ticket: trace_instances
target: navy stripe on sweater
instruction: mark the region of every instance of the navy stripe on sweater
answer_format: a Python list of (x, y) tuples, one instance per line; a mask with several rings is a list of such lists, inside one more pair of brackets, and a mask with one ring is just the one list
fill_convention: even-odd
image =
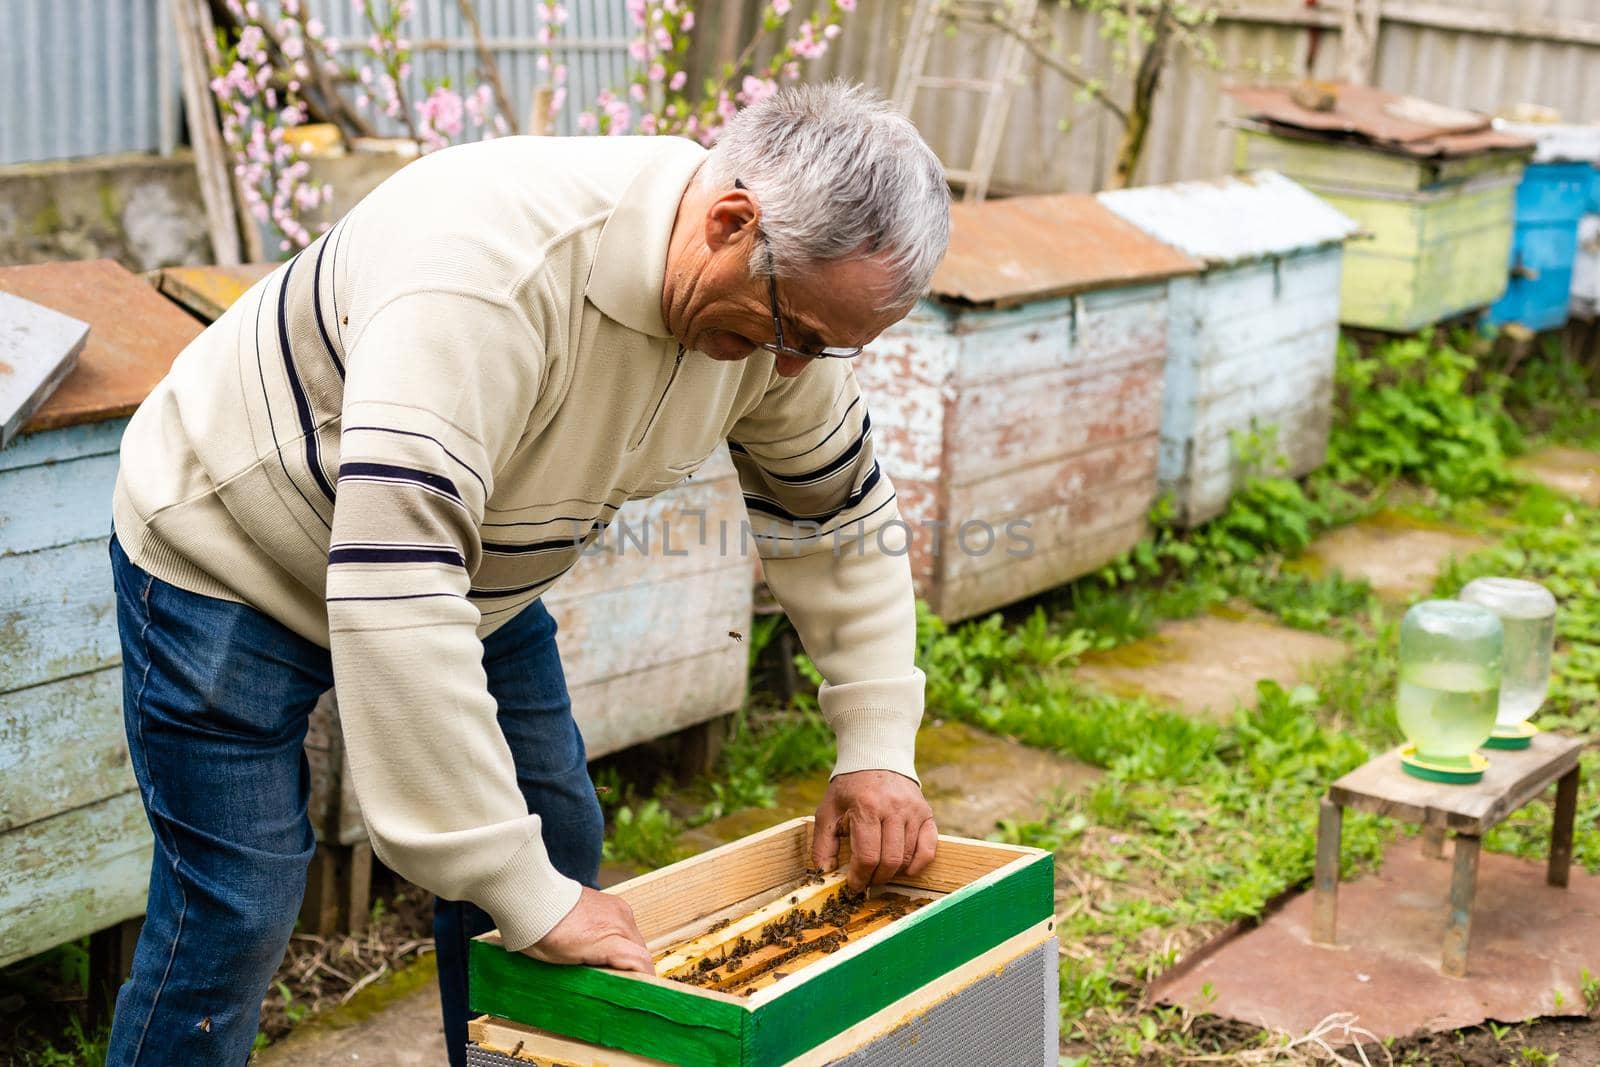
[(290, 343), (287, 322), (287, 291), (296, 260), (291, 260), (285, 267), (284, 277), (279, 293), (277, 320), (280, 347), (303, 438), (307, 463), (313, 478), (329, 503), (333, 504), (335, 493), (321, 467), (316, 427), (310, 405), (297, 371)]
[(339, 478), (371, 479), (409, 482), (443, 494), (460, 503), (461, 497), (453, 481), (447, 477), (423, 470), (382, 463), (351, 461), (342, 464), (339, 470)]
[(428, 434), (389, 427), (370, 425), (344, 426), (344, 432), (363, 431), (386, 433), (417, 438), (429, 441), (439, 448), (443, 453), (468, 473), (476, 480), (487, 497), (488, 491), (484, 479), (467, 463), (448, 449), (442, 442)]
[(280, 444), (273, 415), (270, 394), (265, 381), (264, 366), (261, 355), (260, 332), (260, 322), (261, 310), (266, 300), (265, 289), (258, 300), (254, 326), (254, 335), (259, 381), (261, 386), (268, 424), (274, 441), (274, 453), (279, 460), (285, 479), (300, 497), (312, 514), (327, 528), (331, 530), (331, 525), (312, 504), (289, 471)]
[(313, 294), (313, 302), (314, 316), (319, 333), (337, 372), (342, 380), (345, 376), (345, 369), (337, 354), (324, 322), (321, 294), (321, 270), (323, 260), (330, 238), (324, 237), (320, 246), (314, 269)]
[(753, 494), (745, 494), (744, 498), (747, 510), (759, 512), (773, 518), (791, 523), (808, 522), (826, 524), (845, 512), (859, 505), (879, 482), (881, 474), (879, 465), (876, 460), (860, 486), (850, 494), (841, 506), (828, 512), (814, 515), (797, 515), (769, 498)]
[(792, 485), (801, 485), (824, 480), (838, 473), (856, 461), (871, 429), (870, 414), (864, 418), (861, 432), (847, 449), (831, 462), (821, 467), (806, 473), (790, 475), (779, 474), (763, 468), (763, 474), (772, 481)]
[(465, 562), (460, 552), (453, 549), (443, 548), (430, 548), (397, 545), (393, 546), (367, 546), (335, 547), (330, 550), (328, 560), (329, 565), (356, 563), (406, 564), (415, 563), (442, 563), (465, 568)]

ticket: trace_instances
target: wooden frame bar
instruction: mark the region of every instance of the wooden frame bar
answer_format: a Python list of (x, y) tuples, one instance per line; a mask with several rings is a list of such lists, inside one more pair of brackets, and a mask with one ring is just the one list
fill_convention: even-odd
[(1325, 796), (1320, 805), (1314, 880), (1312, 940), (1320, 944), (1331, 945), (1336, 943), (1338, 881), (1340, 872), (1342, 837), (1342, 807)]
[(1466, 977), (1470, 938), (1480, 846), (1480, 838), (1474, 835), (1458, 835), (1456, 839), (1449, 912), (1444, 940), (1441, 969), (1447, 977)]
[(1554, 887), (1566, 888), (1569, 884), (1570, 870), (1573, 848), (1576, 809), (1581, 775), (1580, 767), (1575, 766), (1558, 780), (1546, 883)]

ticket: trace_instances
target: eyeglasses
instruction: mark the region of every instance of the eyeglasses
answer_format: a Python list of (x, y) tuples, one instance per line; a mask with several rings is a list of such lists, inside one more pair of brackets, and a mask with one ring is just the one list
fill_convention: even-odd
[[(766, 260), (766, 270), (770, 311), (772, 316), (775, 341), (770, 343), (758, 342), (758, 347), (778, 355), (814, 360), (821, 359), (854, 359), (862, 353), (863, 346), (824, 346), (817, 351), (802, 350), (785, 345), (781, 317), (779, 309), (774, 258), (766, 234), (760, 233)], [(747, 188), (741, 180), (735, 180), (735, 187), (742, 189)]]

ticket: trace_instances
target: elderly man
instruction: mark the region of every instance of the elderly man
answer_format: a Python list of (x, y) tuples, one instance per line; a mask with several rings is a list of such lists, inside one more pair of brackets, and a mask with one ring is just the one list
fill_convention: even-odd
[(652, 963), (626, 904), (595, 890), (603, 824), (542, 596), (624, 505), (680, 483), (726, 440), (741, 478), (771, 584), (825, 678), (819, 705), (838, 738), (838, 761), (818, 815), (816, 861), (830, 866), (848, 833), (856, 884), (919, 870), (932, 859), (937, 831), (912, 767), (924, 680), (913, 664), (914, 608), (908, 565), (882, 527), (897, 515), (849, 362), (921, 294), (948, 241), (948, 195), (939, 163), (909, 123), (864, 91), (840, 85), (786, 90), (737, 116), (711, 152), (682, 139), (508, 139), (446, 150), (404, 168), (309, 248), (253, 288), (181, 355), (125, 433), (113, 541), (129, 750), (156, 843), (146, 923), (114, 1019), (110, 1064), (243, 1064), (257, 1027), (259, 1005), (295, 924), (313, 844), (302, 742), (317, 695), (336, 686), (352, 773), (377, 856), (434, 893), (441, 989), (452, 1063), (464, 1062), (467, 939), (497, 924), (508, 946), (550, 961), (650, 970)]

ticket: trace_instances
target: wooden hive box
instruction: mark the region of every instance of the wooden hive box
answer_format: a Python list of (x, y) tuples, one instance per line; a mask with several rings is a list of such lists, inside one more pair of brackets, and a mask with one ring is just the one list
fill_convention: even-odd
[(857, 372), (870, 406), (875, 447), (896, 487), (902, 514), (911, 531), (910, 559), (919, 594), (946, 620), (963, 619), (1024, 598), (1096, 569), (1139, 540), (1157, 490), (1157, 459), (1168, 329), (1168, 279), (1197, 272), (1202, 265), (1117, 217), (1091, 196), (1059, 195), (954, 205), (951, 247), (932, 284), (932, 293), (858, 359)]
[(120, 651), (108, 552), (112, 497), (120, 439), (128, 417), (201, 327), (131, 273), (110, 260), (0, 268), (0, 289), (91, 324), (78, 367), (28, 422), (16, 443), (0, 451), (0, 967), (142, 914), (149, 878), (150, 834), (129, 764), (123, 725)]
[(1489, 320), (1496, 323), (1516, 322), (1534, 331), (1557, 329), (1566, 323), (1579, 283), (1574, 281), (1581, 249), (1579, 234), (1582, 217), (1595, 210), (1597, 165), (1600, 161), (1600, 125), (1525, 124), (1508, 123), (1501, 126), (1536, 141), (1535, 154), (1516, 190), (1515, 228), (1508, 286), (1505, 295), (1490, 309)]
[(1159, 478), (1163, 490), (1172, 493), (1177, 521), (1190, 526), (1220, 514), (1251, 471), (1239, 462), (1234, 437), (1253, 434), (1271, 447), (1257, 469), (1269, 474), (1303, 475), (1323, 464), (1330, 427), (1338, 336), (1343, 242), (1358, 231), (1357, 224), (1293, 181), (1269, 171), (1243, 177), (1100, 193), (1101, 203), (1146, 232), (1205, 262), (1205, 272), (1171, 282), (1169, 344), (1162, 409)]
[[(595, 968), (552, 966), (504, 949), (492, 933), (470, 946), (469, 1002), (478, 1019), (470, 1030), (469, 1062), (486, 1067), (526, 1064), (679, 1064), (697, 1067), (776, 1067), (781, 1064), (938, 1064), (1005, 1063), (1008, 1067), (1047, 1067), (1058, 1061), (1058, 954), (1053, 915), (1053, 857), (1046, 851), (942, 837), (937, 858), (924, 873), (885, 888), (927, 898), (921, 908), (845, 942), (843, 947), (793, 971), (743, 997), (660, 978)], [(709, 931), (739, 929), (735, 917), (796, 900), (807, 880), (812, 819), (797, 819), (610, 889), (629, 902), (651, 949), (659, 955)]]
[(1252, 88), (1231, 91), (1250, 120), (1239, 129), (1235, 161), (1237, 171), (1273, 169), (1303, 184), (1344, 214), (1356, 220), (1370, 239), (1352, 243), (1345, 253), (1340, 320), (1349, 325), (1405, 333), (1494, 303), (1505, 292), (1513, 231), (1513, 197), (1532, 143), (1489, 128), (1489, 118), (1366, 87), (1338, 86), (1336, 107), (1326, 112), (1309, 111), (1294, 102), (1288, 89)]

